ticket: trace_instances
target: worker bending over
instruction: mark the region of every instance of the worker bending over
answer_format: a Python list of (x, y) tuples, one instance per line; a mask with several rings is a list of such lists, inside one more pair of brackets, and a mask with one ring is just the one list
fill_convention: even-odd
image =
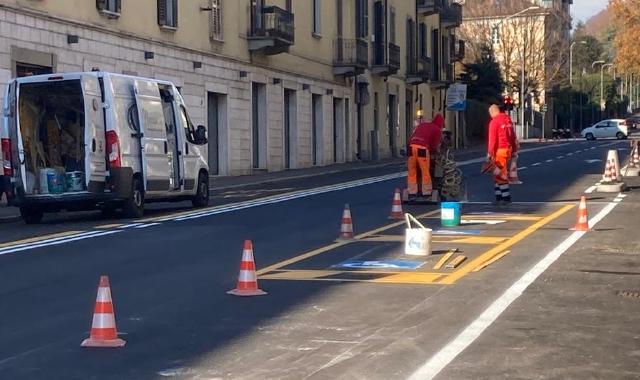
[(430, 166), (431, 154), (438, 153), (442, 135), (442, 129), (444, 126), (444, 117), (440, 114), (436, 114), (435, 118), (430, 122), (423, 122), (418, 125), (414, 131), (409, 141), (408, 158), (408, 186), (409, 200), (415, 200), (418, 195), (418, 168), (421, 173), (421, 192), (423, 197), (430, 197), (432, 192), (432, 180), (430, 172)]
[(495, 203), (499, 205), (511, 203), (511, 197), (509, 185), (508, 166), (508, 162), (517, 151), (519, 146), (514, 129), (513, 123), (508, 115), (502, 112), (498, 106), (494, 104), (489, 107), (489, 113), (492, 119), (489, 124), (488, 139), (488, 148), (487, 161), (493, 160), (494, 164), (499, 168), (500, 173), (494, 177)]

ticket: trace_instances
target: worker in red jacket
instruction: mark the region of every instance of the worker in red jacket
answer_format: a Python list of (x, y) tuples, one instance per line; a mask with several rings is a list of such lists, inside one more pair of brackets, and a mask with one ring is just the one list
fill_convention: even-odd
[(432, 180), (430, 173), (430, 166), (431, 154), (438, 152), (442, 136), (442, 129), (444, 126), (444, 118), (439, 112), (431, 122), (421, 122), (415, 129), (409, 141), (408, 156), (408, 175), (407, 179), (408, 185), (409, 200), (413, 200), (417, 198), (418, 194), (418, 167), (421, 173), (421, 192), (423, 197), (430, 197), (433, 189)]
[(496, 166), (500, 169), (500, 173), (494, 177), (495, 204), (507, 204), (511, 203), (511, 197), (509, 185), (508, 168), (508, 162), (517, 151), (519, 146), (512, 121), (508, 115), (500, 111), (500, 108), (495, 104), (490, 106), (489, 113), (492, 119), (489, 124), (488, 139), (488, 148), (487, 161), (493, 160)]

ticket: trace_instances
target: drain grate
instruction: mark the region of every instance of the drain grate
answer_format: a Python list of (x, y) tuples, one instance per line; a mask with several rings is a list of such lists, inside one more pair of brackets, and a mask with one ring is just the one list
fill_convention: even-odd
[(618, 290), (617, 295), (628, 298), (640, 298), (640, 291), (619, 291)]

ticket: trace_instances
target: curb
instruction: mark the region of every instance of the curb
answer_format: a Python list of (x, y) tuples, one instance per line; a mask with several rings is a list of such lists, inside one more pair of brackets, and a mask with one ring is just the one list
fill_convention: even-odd
[(11, 223), (16, 222), (21, 220), (21, 216), (17, 215), (18, 216), (14, 216), (0, 217), (0, 224), (3, 223)]
[(402, 161), (392, 162), (382, 164), (368, 165), (365, 167), (358, 167), (346, 168), (323, 172), (315, 173), (302, 174), (294, 176), (283, 177), (250, 182), (240, 184), (224, 186), (212, 187), (209, 188), (210, 191), (214, 191), (238, 188), (262, 184), (268, 184), (290, 180), (309, 178), (332, 174), (348, 172), (365, 169), (372, 169), (404, 164), (403, 160)]

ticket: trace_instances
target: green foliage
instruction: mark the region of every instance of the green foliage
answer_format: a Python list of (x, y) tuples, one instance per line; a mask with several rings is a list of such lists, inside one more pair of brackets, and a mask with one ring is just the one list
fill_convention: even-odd
[(493, 103), (500, 104), (505, 87), (501, 76), (500, 67), (494, 56), (492, 49), (488, 46), (484, 46), (480, 48), (477, 61), (464, 65), (463, 72), (460, 76), (460, 81), (467, 86), (467, 98), (477, 100), (481, 102), (489, 104)]
[(574, 83), (584, 71), (585, 72), (590, 74), (599, 72), (599, 65), (593, 66), (593, 62), (600, 60), (605, 60), (605, 49), (603, 45), (596, 37), (589, 35), (574, 35), (572, 42), (576, 42), (573, 48), (573, 69)]
[(486, 141), (487, 128), (490, 118), (488, 111), (491, 102), (486, 102), (475, 99), (467, 99), (467, 108), (465, 112), (466, 132), (467, 137), (470, 143), (478, 143)]

